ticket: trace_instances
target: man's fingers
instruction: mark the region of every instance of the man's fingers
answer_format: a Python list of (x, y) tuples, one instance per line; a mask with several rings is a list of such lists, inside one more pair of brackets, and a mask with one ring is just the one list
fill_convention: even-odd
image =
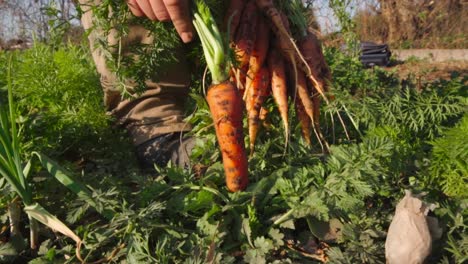
[(164, 3), (167, 11), (175, 27), (183, 42), (187, 43), (191, 41), (193, 37), (193, 28), (191, 19), (189, 11), (189, 4), (188, 0), (162, 0)]
[(136, 0), (137, 3), (140, 9), (149, 19), (153, 20), (157, 20), (156, 16), (155, 15), (149, 2), (149, 0)]
[(144, 14), (140, 8), (139, 7), (136, 0), (128, 0), (127, 3), (132, 13), (136, 16), (140, 17), (144, 15)]
[(167, 21), (171, 19), (175, 27), (183, 42), (187, 43), (191, 41), (193, 38), (194, 31), (189, 10), (189, 0), (128, 0), (127, 2), (132, 13), (136, 16), (145, 16), (152, 20)]
[(158, 21), (166, 21), (170, 20), (170, 16), (167, 11), (164, 2), (163, 4), (163, 0), (152, 0), (148, 1), (150, 2), (152, 9)]

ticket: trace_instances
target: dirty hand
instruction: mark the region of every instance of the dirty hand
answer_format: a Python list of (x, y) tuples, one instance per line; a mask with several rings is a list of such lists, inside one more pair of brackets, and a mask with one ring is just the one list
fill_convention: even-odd
[(189, 0), (126, 0), (132, 13), (136, 16), (145, 16), (152, 20), (161, 21), (172, 21), (179, 35), (184, 43), (188, 43), (192, 40), (194, 31), (189, 11)]

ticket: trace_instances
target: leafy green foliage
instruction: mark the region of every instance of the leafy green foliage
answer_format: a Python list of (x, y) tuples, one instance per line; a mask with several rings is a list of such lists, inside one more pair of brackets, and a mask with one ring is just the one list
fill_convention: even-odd
[[(12, 91), (11, 66), (11, 58), (8, 62), (7, 78), (8, 110), (5, 110), (3, 104), (0, 105), (0, 174), (8, 183), (14, 192), (21, 198), (24, 205), (24, 210), (27, 214), (29, 219), (30, 237), (31, 248), (36, 248), (38, 243), (37, 239), (38, 229), (37, 221), (42, 223), (73, 239), (77, 243), (81, 243), (81, 239), (63, 223), (39, 204), (33, 200), (33, 194), (31, 186), (31, 177), (29, 177), (30, 167), (30, 161), (23, 166), (19, 140), (20, 136), (20, 132), (17, 128), (15, 106)], [(9, 214), (11, 224), (20, 221), (17, 219), (13, 220), (13, 213)], [(73, 185), (73, 181), (69, 179), (68, 184)], [(9, 212), (13, 210), (13, 206), (9, 206)], [(4, 189), (3, 183), (0, 189)], [(12, 234), (13, 237), (18, 234)], [(19, 212), (17, 214), (19, 218)], [(14, 228), (19, 229), (19, 227)]]
[(342, 111), (346, 110), (352, 124), (357, 130), (362, 130), (375, 127), (384, 124), (399, 130), (403, 133), (410, 133), (416, 138), (433, 138), (440, 134), (442, 125), (452, 122), (461, 116), (466, 110), (466, 86), (466, 78), (458, 77), (441, 87), (441, 83), (429, 83), (417, 90), (415, 83), (400, 84), (393, 74), (377, 68), (367, 72), (357, 60), (339, 54), (329, 60), (332, 68), (334, 79), (333, 85), (336, 90), (340, 90), (337, 96), (338, 100), (326, 110), (332, 113), (337, 110)]
[(468, 138), (465, 136), (468, 135), (468, 116), (466, 113), (457, 125), (443, 132), (441, 137), (436, 139), (432, 143), (433, 148), (430, 168), (429, 168), (431, 175), (430, 183), (434, 183), (439, 184), (445, 194), (457, 198), (464, 199), (468, 198)]
[[(82, 49), (72, 46), (62, 46), (56, 50), (42, 44), (37, 44), (32, 49), (15, 53), (12, 65), (13, 94), (16, 98), (19, 118), (27, 133), (22, 141), (29, 143), (22, 146), (28, 150), (53, 152), (54, 155), (73, 149), (77, 150), (87, 142), (94, 144), (109, 126), (109, 119), (105, 114), (102, 104), (102, 93), (99, 82), (92, 63), (89, 57)], [(0, 55), (0, 64), (4, 64), (7, 55)]]
[(359, 54), (359, 47), (360, 43), (358, 37), (356, 33), (356, 23), (351, 16), (352, 10), (354, 6), (350, 0), (329, 0), (329, 6), (333, 11), (338, 20), (339, 24), (341, 28), (340, 32), (345, 40), (347, 46), (348, 52), (352, 57), (357, 58)]
[[(37, 197), (45, 207), (54, 209), (61, 219), (66, 219), (84, 241), (81, 255), (89, 262), (111, 255), (114, 262), (143, 263), (319, 263), (312, 255), (324, 248), (331, 263), (384, 263), (385, 231), (389, 225), (394, 208), (405, 189), (429, 193), (425, 199), (440, 204), (434, 212), (444, 230), (442, 238), (435, 242), (431, 263), (461, 263), (466, 260), (466, 177), (466, 109), (467, 104), (466, 78), (456, 75), (449, 81), (441, 81), (419, 85), (411, 80), (402, 83), (393, 73), (377, 68), (366, 71), (356, 59), (333, 49), (326, 50), (326, 57), (333, 72), (333, 87), (336, 99), (330, 106), (324, 106), (321, 124), (326, 137), (332, 144), (330, 153), (324, 156), (316, 142), (311, 148), (301, 144), (299, 127), (294, 127), (288, 149), (284, 150), (281, 126), (264, 127), (260, 132), (256, 152), (249, 161), (250, 185), (244, 193), (229, 193), (225, 187), (223, 170), (208, 107), (202, 95), (200, 76), (196, 76), (191, 103), (198, 108), (188, 117), (198, 144), (192, 153), (193, 168), (186, 170), (170, 166), (156, 169), (148, 174), (134, 167), (129, 146), (118, 133), (112, 132), (102, 108), (99, 84), (88, 53), (77, 47), (61, 46), (54, 50), (38, 44), (34, 49), (15, 54), (14, 71), (14, 94), (21, 104), (17, 110), (24, 129), (23, 148), (40, 150), (57, 157), (89, 188), (94, 205), (85, 197), (78, 197), (39, 172), (33, 163), (32, 169)], [(69, 256), (68, 263), (77, 262), (71, 241), (45, 232), (39, 256), (33, 261), (64, 263), (64, 256)], [(104, 18), (110, 4), (117, 12), (128, 13), (127, 7), (116, 1), (103, 1), (104, 5), (95, 10)], [(119, 68), (122, 78), (135, 74), (145, 76), (145, 66), (153, 66), (150, 61), (141, 61), (141, 69)], [(329, 117), (339, 110), (352, 137), (348, 140), (342, 128)], [(273, 103), (267, 102), (271, 114), (268, 121), (274, 124), (281, 123)], [(159, 49), (169, 48), (158, 46), (140, 52), (150, 52), (149, 60), (156, 60)], [(0, 250), (29, 257), (29, 253), (21, 250), (14, 252), (5, 245)], [(70, 155), (69, 149), (80, 147), (78, 157)], [(110, 29), (111, 21), (98, 20), (101, 26)], [(118, 59), (115, 54), (108, 54), (111, 63)], [(2, 214), (7, 203), (0, 199)], [(6, 217), (0, 217), (1, 225), (6, 225)], [(118, 31), (125, 35), (126, 29), (123, 25)], [(6, 84), (1, 71), (0, 85)], [(96, 212), (109, 211), (108, 217)], [(133, 62), (122, 62), (130, 67)], [(84, 158), (77, 166), (78, 158)], [(2, 234), (0, 238), (10, 238)]]
[[(116, 1), (106, 0), (97, 5), (89, 6), (94, 14), (93, 21), (93, 26), (90, 31), (98, 29), (100, 33), (94, 48), (100, 49), (106, 58), (106, 65), (117, 77), (119, 81), (119, 87), (123, 96), (128, 96), (134, 92), (139, 94), (145, 91), (146, 87), (145, 81), (148, 80), (158, 81), (160, 77), (166, 73), (169, 65), (173, 65), (178, 60), (174, 55), (176, 50), (181, 50), (182, 48), (180, 39), (175, 30), (169, 23), (159, 23), (143, 18), (139, 18), (131, 15), (126, 1)], [(150, 44), (132, 43), (125, 47), (124, 52), (135, 56), (122, 56), (122, 42), (128, 35), (130, 25), (145, 28), (157, 40)], [(130, 85), (127, 80), (133, 80), (136, 85)], [(110, 42), (107, 40), (115, 38), (116, 42)]]

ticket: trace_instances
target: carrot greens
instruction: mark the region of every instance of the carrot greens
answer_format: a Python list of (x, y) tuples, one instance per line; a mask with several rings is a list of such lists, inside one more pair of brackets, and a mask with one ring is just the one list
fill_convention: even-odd
[(212, 81), (215, 85), (228, 79), (229, 60), (227, 54), (227, 46), (215, 22), (207, 5), (201, 0), (195, 1), (195, 6), (193, 16), (193, 23), (202, 43), (204, 53), (208, 68), (209, 68), (212, 76)]

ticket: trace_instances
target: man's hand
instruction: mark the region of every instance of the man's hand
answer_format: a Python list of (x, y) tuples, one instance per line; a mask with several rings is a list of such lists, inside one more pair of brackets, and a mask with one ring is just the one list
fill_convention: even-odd
[(188, 43), (192, 40), (194, 31), (189, 11), (189, 0), (126, 0), (132, 13), (136, 16), (145, 16), (152, 20), (163, 21), (172, 21), (179, 35), (184, 43)]

